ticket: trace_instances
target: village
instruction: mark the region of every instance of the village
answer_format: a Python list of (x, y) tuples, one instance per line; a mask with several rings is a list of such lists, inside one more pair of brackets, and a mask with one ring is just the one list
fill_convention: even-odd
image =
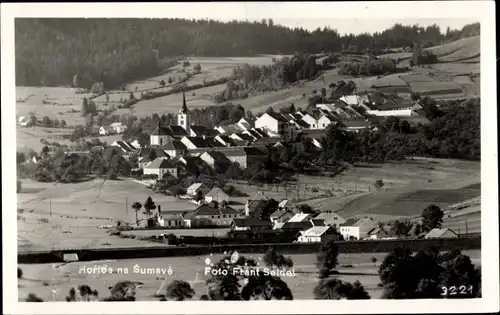
[[(66, 157), (88, 155), (92, 152), (117, 148), (125, 161), (132, 161), (131, 156), (137, 156), (132, 165), (132, 173), (141, 175), (134, 181), (154, 189), (159, 183), (187, 176), (185, 171), (202, 164), (212, 169), (226, 169), (232, 164), (243, 170), (265, 161), (268, 157), (269, 147), (283, 146), (283, 135), (303, 133), (309, 135), (316, 150), (321, 150), (326, 127), (333, 125), (349, 132), (358, 132), (363, 129), (376, 130), (372, 122), (391, 116), (422, 123), (428, 121), (422, 113), (422, 107), (418, 102), (402, 98), (390, 99), (376, 93), (359, 95), (355, 94), (342, 96), (334, 104), (317, 104), (315, 109), (309, 112), (300, 110), (287, 114), (268, 111), (253, 120), (242, 118), (235, 124), (220, 126), (211, 129), (193, 124), (184, 93), (175, 125), (158, 125), (150, 135), (149, 145), (141, 146), (138, 141), (114, 141), (108, 148), (94, 147), (85, 152), (67, 151)], [(120, 230), (159, 230), (149, 239), (159, 242), (169, 242), (163, 229), (219, 229), (228, 233), (223, 237), (231, 236), (226, 242), (279, 242), (320, 243), (328, 239), (351, 240), (392, 239), (399, 237), (430, 238), (458, 237), (457, 233), (447, 228), (436, 228), (423, 232), (413, 223), (405, 233), (395, 233), (391, 225), (395, 222), (382, 222), (371, 217), (354, 217), (344, 218), (339, 214), (328, 209), (318, 210), (288, 199), (277, 200), (266, 197), (261, 191), (246, 201), (243, 208), (237, 206), (233, 209), (230, 195), (224, 189), (210, 181), (193, 183), (182, 192), (169, 192), (179, 199), (196, 204), (197, 208), (193, 211), (162, 211), (160, 204), (147, 209), (148, 218), (139, 220), (137, 215), (142, 205), (136, 202), (135, 208), (137, 220), (132, 224), (121, 222)], [(121, 122), (99, 127), (99, 135), (121, 134), (127, 129)], [(190, 243), (213, 241), (209, 236), (196, 241), (191, 236)], [(18, 123), (22, 126), (27, 119), (21, 118)], [(41, 157), (33, 157), (33, 163), (37, 163)]]

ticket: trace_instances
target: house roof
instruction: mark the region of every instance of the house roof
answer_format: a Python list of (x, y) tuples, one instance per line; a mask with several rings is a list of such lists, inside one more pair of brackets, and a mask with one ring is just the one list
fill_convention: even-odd
[(346, 120), (341, 122), (340, 126), (344, 126), (348, 128), (368, 128), (370, 125), (370, 123), (365, 120)]
[(184, 143), (183, 143), (179, 140), (174, 140), (168, 142), (162, 146), (161, 147), (162, 150), (186, 150), (187, 148)]
[(282, 114), (274, 112), (266, 112), (264, 115), (266, 114), (270, 116), (274, 119), (280, 122), (287, 123), (288, 121)]
[(289, 220), (280, 228), (284, 230), (290, 229), (305, 230), (310, 228), (314, 226), (312, 224), (310, 221), (294, 222), (290, 222), (290, 220)]
[(310, 218), (311, 216), (310, 214), (302, 213), (297, 213), (287, 222), (302, 222)]
[(186, 136), (188, 135), (186, 131), (183, 127), (179, 126), (159, 126), (150, 134), (152, 135), (159, 136), (157, 135), (164, 136), (170, 136), (175, 137)]
[(184, 219), (189, 220), (193, 219), (197, 216), (203, 215), (214, 216), (218, 215), (239, 214), (239, 212), (234, 209), (230, 207), (211, 207), (211, 206), (207, 204), (203, 204), (193, 211), (188, 213), (184, 216)]
[(181, 214), (173, 213), (167, 213), (163, 212), (160, 216), (166, 221), (167, 220), (181, 220), (183, 219)]
[(240, 126), (236, 124), (230, 124), (232, 125), (219, 126), (220, 129), (222, 129), (222, 134), (229, 134), (236, 133), (244, 131), (244, 129)]
[(253, 137), (247, 134), (243, 133), (234, 133), (235, 137), (236, 136), (244, 141), (253, 141), (254, 139)]
[(222, 189), (218, 187), (216, 187), (212, 188), (205, 196), (205, 197), (209, 196), (210, 197), (229, 197)]
[(205, 148), (212, 147), (212, 145), (214, 142), (214, 137), (184, 137), (188, 140), (195, 146), (198, 148)]
[(137, 150), (130, 142), (122, 141), (119, 140), (114, 142), (117, 144), (114, 146), (117, 146), (121, 148), (125, 151), (128, 152)]
[(160, 157), (169, 158), (171, 157), (166, 153), (159, 147), (146, 147), (148, 148), (144, 148), (139, 151), (139, 155), (140, 157), (149, 156), (152, 151), (153, 151), (156, 153), (156, 157)]
[(285, 209), (279, 209), (277, 210), (270, 215), (270, 218), (276, 218), (276, 219), (280, 217), (288, 211)]
[(148, 169), (172, 169), (177, 168), (177, 165), (172, 162), (172, 161), (162, 158), (156, 158), (155, 160), (150, 163), (145, 167)]
[(188, 192), (190, 190), (195, 190), (195, 191), (200, 188), (203, 184), (204, 183), (195, 183), (191, 185), (187, 188)]
[(251, 227), (249, 228), (256, 227), (271, 227), (271, 225), (272, 225), (270, 221), (256, 218), (248, 217), (250, 218), (237, 218), (233, 219), (235, 226), (240, 227)]
[(120, 122), (116, 122), (109, 125), (111, 127), (120, 127), (125, 126)]
[(330, 228), (329, 226), (316, 226), (304, 231), (300, 231), (300, 232), (303, 236), (316, 237), (321, 236), (327, 232)]
[(197, 136), (204, 136), (202, 135), (209, 136), (215, 136), (219, 133), (217, 131), (213, 129), (209, 129), (203, 126), (199, 125), (191, 125), (190, 128), (196, 135)]
[(392, 236), (389, 230), (388, 232), (385, 228), (383, 229), (379, 228), (381, 227), (377, 227), (368, 232), (368, 236), (369, 235)]
[(345, 226), (355, 226), (356, 222), (360, 221), (359, 220), (359, 218), (350, 218), (345, 221), (345, 222), (340, 225)]
[(387, 100), (382, 104), (377, 106), (379, 110), (393, 110), (397, 109), (410, 108), (414, 105), (411, 101), (400, 98), (395, 99), (391, 100)]
[(268, 137), (264, 138), (260, 138), (254, 141), (254, 145), (256, 146), (261, 145), (274, 144), (280, 141), (282, 139), (279, 137)]
[(230, 161), (225, 154), (219, 151), (210, 150), (205, 152), (207, 154), (214, 159), (215, 162), (228, 162)]
[(286, 200), (282, 200), (278, 205), (279, 208), (284, 208), (292, 204), (291, 203), (289, 200), (285, 199)]
[(445, 233), (449, 231), (454, 234), (458, 236), (454, 231), (448, 228), (444, 228), (438, 229), (440, 228), (435, 228), (428, 232), (425, 236), (425, 238), (437, 238), (442, 237)]
[(296, 119), (298, 120), (294, 120), (294, 123), (303, 128), (310, 128), (310, 124), (308, 123), (302, 119)]
[(312, 219), (310, 220), (314, 226), (325, 226), (325, 222), (324, 220), (315, 218), (316, 219)]
[[(338, 220), (339, 222), (346, 221), (340, 215), (334, 212), (323, 212), (321, 213), (314, 218), (324, 220), (326, 224), (328, 224), (333, 221), (337, 222)], [(334, 219), (337, 218), (337, 220)]]
[(234, 148), (228, 148), (220, 149), (219, 151), (223, 153), (227, 156), (264, 156), (267, 154), (258, 148), (254, 147), (236, 147)]
[(359, 97), (356, 95), (345, 95), (347, 96), (343, 96), (341, 99), (347, 103), (347, 104), (352, 105), (358, 105), (359, 101)]

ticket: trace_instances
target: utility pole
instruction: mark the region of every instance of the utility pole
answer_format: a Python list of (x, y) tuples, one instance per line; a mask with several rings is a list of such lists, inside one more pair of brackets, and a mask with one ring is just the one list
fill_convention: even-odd
[(468, 237), (468, 226), (467, 217), (465, 217), (465, 225), (466, 233), (466, 237)]
[(52, 217), (51, 201), (51, 198), (49, 198), (49, 207), (50, 217)]

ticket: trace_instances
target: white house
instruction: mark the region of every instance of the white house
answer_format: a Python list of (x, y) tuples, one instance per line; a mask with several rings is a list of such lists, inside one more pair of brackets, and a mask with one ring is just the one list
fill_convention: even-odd
[(375, 106), (377, 109), (370, 109), (366, 111), (367, 114), (377, 116), (385, 116), (383, 117), (392, 116), (412, 116), (415, 111), (422, 109), (422, 106), (418, 103), (413, 104), (407, 100), (401, 99), (394, 100), (390, 100), (380, 105)]
[(127, 128), (127, 126), (122, 124), (121, 122), (114, 122), (116, 123), (112, 123), (109, 127), (113, 129), (113, 131), (117, 134), (122, 134)]
[(102, 135), (109, 135), (115, 133), (114, 129), (108, 126), (101, 126), (99, 129), (99, 134)]
[(298, 213), (293, 216), (293, 217), (288, 220), (288, 222), (303, 222), (311, 219), (311, 215), (310, 214), (302, 213)]
[(368, 237), (368, 233), (374, 229), (378, 223), (371, 218), (362, 218), (360, 219), (350, 219), (343, 223), (340, 227), (340, 232), (345, 240), (359, 240), (364, 239)]
[(288, 123), (288, 119), (286, 119), (283, 115), (273, 112), (266, 112), (258, 118), (255, 122), (255, 128), (262, 128), (265, 130), (273, 133), (279, 135), (283, 134)]
[(222, 189), (218, 187), (214, 187), (213, 189), (208, 192), (205, 196), (205, 201), (209, 203), (213, 201), (215, 201), (219, 203), (220, 203), (224, 202), (222, 201), (229, 202), (230, 198), (229, 197)]
[(156, 158), (156, 159), (148, 164), (144, 167), (144, 175), (157, 175), (158, 179), (162, 179), (165, 174), (170, 174), (171, 176), (178, 177), (178, 169), (177, 165), (176, 165), (170, 161), (164, 158)]
[(252, 128), (252, 124), (247, 120), (245, 118), (241, 118), (237, 123), (237, 125), (243, 129), (244, 130), (248, 130)]
[(229, 207), (222, 207), (218, 205), (203, 204), (193, 211), (188, 213), (184, 217), (184, 222), (185, 226), (189, 228), (196, 227), (203, 227), (224, 226), (229, 227), (233, 223), (233, 219), (243, 217), (239, 212)]
[(304, 231), (300, 231), (300, 234), (297, 240), (297, 242), (302, 243), (320, 243), (325, 241), (330, 237), (333, 235), (336, 235), (335, 231), (329, 226), (314, 226)]
[(330, 114), (324, 114), (319, 118), (317, 122), (318, 124), (318, 129), (323, 129), (327, 128), (330, 124), (336, 122), (337, 120), (335, 116), (329, 113)]
[(311, 127), (308, 129), (320, 129), (318, 123), (318, 119), (312, 116), (311, 114), (307, 113), (302, 117), (302, 120), (306, 122)]

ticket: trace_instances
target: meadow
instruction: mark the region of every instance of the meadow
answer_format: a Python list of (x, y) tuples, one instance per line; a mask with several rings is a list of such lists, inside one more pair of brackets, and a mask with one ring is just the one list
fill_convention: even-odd
[[(161, 206), (162, 212), (194, 210), (197, 206), (189, 202), (153, 192), (144, 186), (129, 179), (115, 181), (98, 179), (87, 182), (71, 184), (51, 183), (41, 183), (22, 179), (22, 190), (17, 195), (18, 209), (23, 209), (18, 220), (19, 249), (24, 250), (62, 248), (142, 245), (146, 246), (150, 243), (137, 240), (119, 238), (115, 236), (109, 236), (104, 229), (98, 229), (102, 225), (114, 225), (118, 219), (131, 223), (135, 222), (135, 213), (131, 206), (134, 201), (144, 202), (148, 196), (152, 197), (156, 204)], [(369, 214), (383, 221), (405, 215), (419, 215), (430, 200), (420, 202), (411, 213), (398, 207), (383, 211), (372, 211), (376, 205), (394, 201), (399, 197), (424, 189), (457, 189), (480, 182), (479, 163), (449, 160), (423, 159), (401, 163), (388, 163), (374, 168), (366, 167), (350, 168), (333, 178), (308, 176), (299, 176), (299, 198), (319, 209), (338, 211), (345, 219), (356, 215)], [(287, 193), (284, 187), (258, 186), (234, 183), (229, 183), (249, 195), (247, 197), (231, 198), (231, 207), (243, 211), (245, 200), (258, 197), (259, 190), (264, 196), (280, 200), (286, 197), (292, 200), (297, 199), (297, 188), (290, 186)], [(373, 185), (377, 179), (382, 179), (385, 183), (381, 191), (374, 189)], [(139, 219), (146, 218), (141, 209)], [(327, 188), (332, 195), (325, 198)]]
[[(97, 289), (101, 297), (108, 296), (108, 287), (121, 280), (139, 281), (144, 284), (137, 289), (137, 300), (144, 301), (158, 301), (152, 296), (157, 293), (164, 293), (166, 285), (174, 280), (182, 280), (189, 281), (196, 293), (194, 300), (198, 300), (201, 295), (206, 293), (205, 281), (208, 277), (204, 271), (206, 258), (210, 258), (211, 262), (220, 260), (221, 255), (208, 255), (206, 256), (154, 258), (148, 259), (131, 259), (114, 261), (75, 262), (63, 264), (40, 264), (18, 265), (23, 271), (23, 279), (19, 280), (18, 290), (20, 301), (30, 293), (34, 293), (46, 301), (63, 301), (70, 288), (83, 284), (88, 284), (93, 289)], [(337, 269), (340, 273), (337, 277), (342, 280), (352, 282), (359, 280), (372, 298), (377, 299), (381, 297), (383, 291), (378, 285), (380, 281), (378, 274), (378, 268), (387, 253), (374, 253), (346, 254), (340, 253), (338, 257), (339, 265)], [(294, 265), (295, 275), (282, 277), (292, 291), (295, 300), (313, 299), (313, 291), (318, 281), (314, 254), (303, 254), (301, 255), (291, 255)], [(140, 269), (135, 269), (139, 272), (134, 272), (134, 266), (138, 268), (170, 268), (173, 272), (172, 276), (160, 274), (141, 274)], [(462, 252), (471, 258), (473, 264), (480, 266), (481, 250), (471, 250)], [(82, 268), (94, 268), (94, 266), (113, 268), (114, 273), (86, 273)], [(261, 267), (261, 254), (248, 254), (242, 253), (245, 257), (256, 259)], [(118, 268), (127, 269), (129, 274), (121, 274), (117, 272)], [(370, 261), (372, 257), (378, 258), (375, 264)]]

